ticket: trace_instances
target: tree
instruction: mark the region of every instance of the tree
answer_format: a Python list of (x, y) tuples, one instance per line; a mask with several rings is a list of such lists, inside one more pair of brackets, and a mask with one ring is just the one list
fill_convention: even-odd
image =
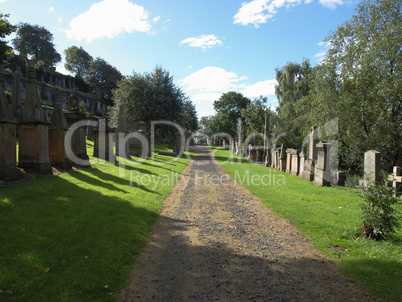
[(275, 87), (275, 92), (278, 99), (279, 107), (277, 108), (278, 116), (278, 122), (276, 130), (276, 135), (284, 134), (278, 142), (279, 144), (284, 143), (287, 148), (301, 148), (304, 135), (305, 126), (308, 119), (308, 111), (305, 106), (302, 106), (303, 102), (300, 100), (308, 96), (311, 84), (312, 69), (308, 60), (304, 60), (301, 64), (291, 62), (279, 69), (276, 69), (276, 79), (278, 83)]
[(84, 78), (88, 77), (89, 70), (90, 66), (93, 61), (93, 57), (86, 52), (83, 47), (71, 46), (64, 51), (65, 55), (65, 61), (66, 59), (65, 68), (74, 74), (79, 77)]
[(185, 99), (183, 103), (183, 107), (180, 120), (180, 124), (186, 131), (193, 132), (197, 130), (198, 128), (198, 123), (197, 112), (195, 106), (191, 101), (189, 98)]
[(402, 165), (402, 55), (402, 9), (400, 0), (381, 1), (377, 0), (364, 0), (357, 7), (355, 15), (339, 27), (325, 41), (331, 46), (326, 57), (321, 65), (317, 68), (313, 83), (312, 98), (314, 102), (312, 108), (312, 118), (316, 124), (321, 125), (337, 116), (339, 120), (339, 150), (341, 167), (345, 168), (349, 167), (356, 172), (362, 171), (362, 160), (364, 152), (371, 149), (376, 149), (382, 153), (383, 163), (387, 169), (394, 165)]
[(88, 73), (88, 82), (94, 94), (102, 99), (112, 105), (113, 89), (117, 88), (118, 83), (123, 77), (119, 71), (104, 60), (100, 58), (96, 58), (95, 60), (90, 63)]
[(215, 121), (216, 133), (220, 132), (228, 134), (233, 138), (235, 138), (237, 131), (237, 127), (238, 119), (243, 117), (241, 115), (241, 110), (246, 108), (250, 101), (247, 97), (245, 97), (240, 93), (231, 91), (223, 94), (217, 101), (214, 101), (214, 109), (216, 110)]
[(13, 41), (14, 48), (24, 57), (28, 59), (31, 57), (36, 60), (40, 60), (51, 66), (52, 66), (61, 61), (61, 57), (59, 53), (55, 50), (55, 46), (53, 43), (53, 34), (43, 27), (36, 25), (32, 25), (25, 23), (20, 23), (18, 28), (16, 37)]
[(12, 51), (11, 47), (7, 45), (7, 41), (5, 39), (7, 36), (16, 31), (17, 27), (11, 24), (7, 19), (9, 16), (9, 14), (4, 14), (0, 13), (0, 65), (4, 63), (5, 60), (9, 59), (12, 53)]
[(145, 122), (149, 128), (152, 121), (166, 120), (180, 124), (180, 120), (183, 113), (183, 105), (185, 100), (185, 96), (181, 89), (175, 85), (172, 77), (167, 70), (157, 66), (152, 73), (145, 73), (141, 74), (135, 72), (130, 76), (120, 81), (117, 88), (113, 92), (114, 105), (111, 111), (112, 119), (117, 120), (119, 109), (121, 105), (125, 105), (127, 121), (131, 123)]

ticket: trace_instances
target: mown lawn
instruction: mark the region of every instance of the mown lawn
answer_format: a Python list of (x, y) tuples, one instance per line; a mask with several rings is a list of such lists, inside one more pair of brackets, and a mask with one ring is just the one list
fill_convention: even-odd
[[(162, 201), (171, 191), (181, 172), (189, 161), (184, 157), (175, 162), (163, 163), (172, 159), (169, 157), (156, 155), (153, 162), (149, 159), (140, 164), (135, 161), (124, 161), (125, 170), (118, 170), (124, 159), (118, 158), (119, 163), (113, 164), (91, 158), (92, 168), (54, 176), (41, 177), (21, 184), (0, 189), (0, 301), (107, 301), (114, 300), (120, 289), (127, 284), (132, 266), (137, 256), (145, 245), (162, 206)], [(92, 143), (88, 143), (88, 154), (92, 154)]]
[(228, 161), (229, 151), (216, 149), (215, 157), (218, 161), (231, 176), (245, 187), (253, 194), (259, 197), (264, 204), (280, 215), (286, 218), (311, 240), (317, 249), (323, 252), (338, 263), (342, 272), (358, 281), (361, 285), (373, 295), (382, 298), (386, 301), (402, 301), (402, 230), (398, 230), (397, 234), (386, 241), (376, 241), (359, 238), (362, 231), (361, 208), (363, 202), (359, 189), (354, 189), (339, 187), (317, 187), (312, 183), (295, 176), (289, 175), (273, 169), (250, 163), (246, 160), (233, 156), (232, 161)]

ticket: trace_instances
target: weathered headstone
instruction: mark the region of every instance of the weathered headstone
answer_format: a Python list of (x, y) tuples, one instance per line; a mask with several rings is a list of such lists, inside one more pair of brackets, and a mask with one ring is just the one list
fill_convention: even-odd
[(343, 171), (338, 171), (333, 174), (333, 184), (339, 186), (345, 186), (346, 176), (345, 172)]
[(289, 174), (290, 174), (291, 168), (291, 155), (292, 157), (291, 153), (293, 149), (289, 149), (291, 148), (287, 149), (286, 150), (286, 168), (285, 172)]
[(395, 189), (395, 197), (400, 196), (402, 193), (402, 171), (401, 167), (397, 166), (394, 166), (393, 169), (393, 174), (389, 176), (389, 180), (392, 181), (393, 188)]
[(63, 169), (68, 170), (72, 168), (71, 162), (67, 159), (65, 148), (65, 134), (68, 128), (68, 124), (65, 116), (60, 104), (55, 104), (53, 113), (50, 121), (49, 130), (49, 158), (52, 165), (59, 168)]
[(329, 156), (330, 144), (321, 142), (316, 145), (317, 149), (317, 162), (315, 166), (314, 183), (315, 185), (320, 186), (326, 186), (331, 184), (331, 178), (332, 178), (330, 169), (329, 160)]
[(127, 126), (126, 122), (125, 109), (124, 105), (122, 105), (119, 110), (118, 123), (116, 134), (116, 156), (124, 157), (129, 159), (130, 157), (129, 149), (129, 145), (130, 144), (126, 143), (123, 145), (124, 138), (127, 133)]
[(114, 130), (108, 127), (106, 118), (101, 117), (103, 118), (99, 118), (98, 127), (94, 129), (94, 149), (93, 156), (104, 160), (109, 161), (114, 163), (116, 160), (113, 150), (113, 138)]
[[(143, 148), (147, 148), (147, 146), (143, 146), (140, 139), (136, 138), (130, 138), (129, 143), (129, 151), (131, 156), (140, 157), (145, 157), (150, 156), (150, 153), (146, 154), (142, 154)], [(137, 132), (145, 137), (147, 141), (148, 147), (149, 152), (150, 152), (149, 137), (148, 138), (147, 127), (145, 123), (146, 122), (139, 122), (138, 124), (129, 126), (129, 133), (136, 132)], [(174, 147), (174, 142), (170, 145), (171, 149), (175, 148)]]
[(279, 158), (279, 170), (283, 172), (285, 172), (286, 168), (286, 159), (287, 155), (286, 154), (286, 150), (284, 146), (284, 144), (282, 144), (280, 149)]
[(13, 75), (12, 100), (11, 98), (11, 100), (12, 112), (17, 121), (20, 120), (22, 112), (22, 105), (21, 88), (20, 77), (20, 73), (16, 71)]
[(299, 173), (299, 151), (295, 149), (291, 149), (290, 155), (291, 154), (290, 174), (293, 175), (297, 176)]
[(264, 144), (265, 152), (264, 150), (265, 162), (265, 166), (267, 167), (271, 165), (271, 155), (270, 140), (269, 121), (269, 117), (267, 114), (265, 117), (264, 140)]
[(5, 181), (11, 181), (16, 179), (20, 177), (20, 172), (17, 168), (16, 163), (16, 127), (17, 123), (12, 112), (12, 109), (9, 105), (4, 92), (3, 88), (4, 76), (0, 73), (0, 180)]
[(18, 166), (22, 168), (35, 171), (41, 174), (52, 174), (52, 169), (49, 158), (49, 148), (48, 127), (49, 123), (45, 112), (42, 108), (40, 98), (36, 84), (36, 70), (30, 67), (28, 76), (29, 82), (27, 87), (25, 103), (23, 108), (19, 130), (19, 161)]
[[(90, 166), (89, 159), (87, 154), (86, 139), (86, 126), (82, 126), (76, 129), (72, 135), (70, 145), (71, 143), (71, 148), (72, 152), (77, 158), (81, 159), (81, 163), (85, 166)], [(73, 111), (65, 113), (65, 116), (67, 120), (69, 128), (76, 123), (87, 119), (85, 114), (79, 112), (79, 101), (77, 97), (72, 94), (69, 98), (68, 102)]]
[(303, 173), (305, 164), (305, 155), (303, 149), (299, 154), (299, 172), (298, 176), (301, 177)]
[(314, 177), (315, 164), (317, 157), (317, 150), (316, 145), (318, 141), (317, 135), (317, 131), (316, 127), (311, 127), (309, 135), (308, 148), (308, 157), (305, 161), (303, 172), (301, 177), (306, 180), (311, 181), (313, 181)]

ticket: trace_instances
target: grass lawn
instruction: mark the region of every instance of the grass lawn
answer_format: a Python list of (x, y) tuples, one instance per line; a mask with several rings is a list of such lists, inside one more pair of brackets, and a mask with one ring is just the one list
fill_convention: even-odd
[(362, 231), (361, 211), (360, 209), (363, 203), (359, 189), (354, 189), (339, 187), (317, 187), (311, 182), (306, 181), (298, 177), (289, 175), (273, 169), (250, 163), (233, 155), (233, 162), (227, 162), (230, 152), (226, 150), (215, 149), (215, 156), (218, 161), (231, 176), (245, 187), (253, 194), (259, 197), (265, 205), (287, 219), (312, 241), (316, 248), (323, 252), (338, 263), (342, 272), (358, 281), (367, 290), (373, 295), (382, 298), (386, 301), (401, 301), (402, 297), (402, 230), (386, 241), (376, 241), (358, 238)]
[[(0, 301), (109, 301), (114, 299), (119, 290), (127, 284), (132, 266), (137, 256), (145, 245), (162, 206), (162, 201), (171, 191), (181, 172), (189, 161), (185, 158), (164, 165), (164, 161), (170, 161), (171, 157), (155, 155), (155, 161), (147, 159), (141, 165), (134, 161), (125, 161), (125, 168), (121, 174), (118, 165), (91, 158), (92, 168), (84, 169), (71, 173), (64, 173), (58, 176), (45, 176), (21, 184), (0, 189)], [(88, 154), (93, 154), (93, 145), (88, 140)], [(118, 158), (121, 163), (124, 159)]]

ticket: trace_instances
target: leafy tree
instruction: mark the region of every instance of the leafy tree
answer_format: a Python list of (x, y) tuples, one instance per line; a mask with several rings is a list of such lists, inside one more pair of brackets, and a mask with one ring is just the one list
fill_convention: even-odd
[(240, 93), (231, 91), (223, 94), (218, 100), (214, 102), (214, 108), (216, 112), (214, 119), (214, 125), (216, 133), (220, 132), (228, 134), (233, 138), (235, 138), (237, 131), (237, 127), (238, 119), (243, 117), (241, 115), (241, 110), (246, 109), (250, 101), (247, 97), (245, 97)]
[(149, 128), (152, 121), (166, 120), (180, 124), (183, 112), (183, 105), (185, 101), (185, 96), (181, 89), (175, 85), (173, 78), (167, 70), (157, 66), (152, 73), (135, 73), (120, 81), (117, 88), (113, 92), (114, 105), (111, 111), (112, 119), (117, 120), (119, 109), (121, 105), (125, 105), (127, 122), (136, 123), (141, 121), (146, 123)]
[(16, 26), (11, 24), (7, 19), (9, 16), (9, 14), (4, 14), (0, 13), (0, 64), (4, 64), (5, 60), (9, 59), (12, 54), (12, 50), (10, 46), (7, 45), (7, 41), (5, 39), (7, 36), (16, 31), (17, 27)]
[(180, 125), (187, 131), (192, 132), (196, 131), (198, 128), (198, 123), (197, 112), (195, 106), (191, 101), (191, 100), (187, 98), (187, 99), (184, 100), (183, 105), (180, 121)]
[(275, 87), (275, 92), (278, 99), (279, 107), (277, 108), (278, 116), (278, 122), (276, 130), (277, 135), (284, 133), (285, 134), (278, 142), (278, 144), (284, 143), (287, 148), (299, 148), (302, 146), (302, 142), (304, 135), (305, 126), (309, 116), (308, 111), (306, 106), (302, 106), (303, 102), (301, 102), (301, 99), (308, 96), (311, 84), (312, 69), (308, 60), (304, 60), (301, 64), (291, 62), (279, 69), (276, 69), (276, 79), (278, 83)]
[(112, 91), (116, 88), (118, 83), (123, 77), (119, 71), (104, 60), (100, 58), (96, 58), (95, 60), (90, 63), (88, 73), (88, 82), (94, 94), (99, 97), (106, 101), (111, 105), (113, 96)]
[(312, 118), (316, 124), (321, 125), (334, 118), (338, 118), (339, 129), (338, 138), (340, 143), (339, 148), (341, 166), (351, 168), (358, 173), (362, 168), (362, 160), (364, 152), (370, 149), (375, 149), (381, 152), (386, 168), (402, 163), (402, 58), (401, 54), (402, 48), (402, 2), (398, 0), (381, 1), (377, 0), (364, 0), (357, 7), (355, 15), (339, 27), (325, 41), (331, 46), (322, 64), (317, 68), (313, 83), (312, 96), (313, 103), (312, 110)]
[(65, 61), (66, 59), (65, 68), (74, 74), (79, 77), (84, 78), (88, 77), (89, 70), (90, 66), (93, 61), (93, 57), (86, 52), (83, 47), (71, 46), (64, 51), (65, 55)]
[(28, 59), (28, 58), (33, 57), (34, 59), (42, 61), (51, 66), (52, 66), (61, 61), (61, 57), (59, 53), (55, 50), (55, 46), (53, 43), (53, 34), (43, 27), (36, 25), (32, 25), (25, 23), (20, 23), (18, 28), (16, 37), (13, 41), (14, 48), (24, 57)]

